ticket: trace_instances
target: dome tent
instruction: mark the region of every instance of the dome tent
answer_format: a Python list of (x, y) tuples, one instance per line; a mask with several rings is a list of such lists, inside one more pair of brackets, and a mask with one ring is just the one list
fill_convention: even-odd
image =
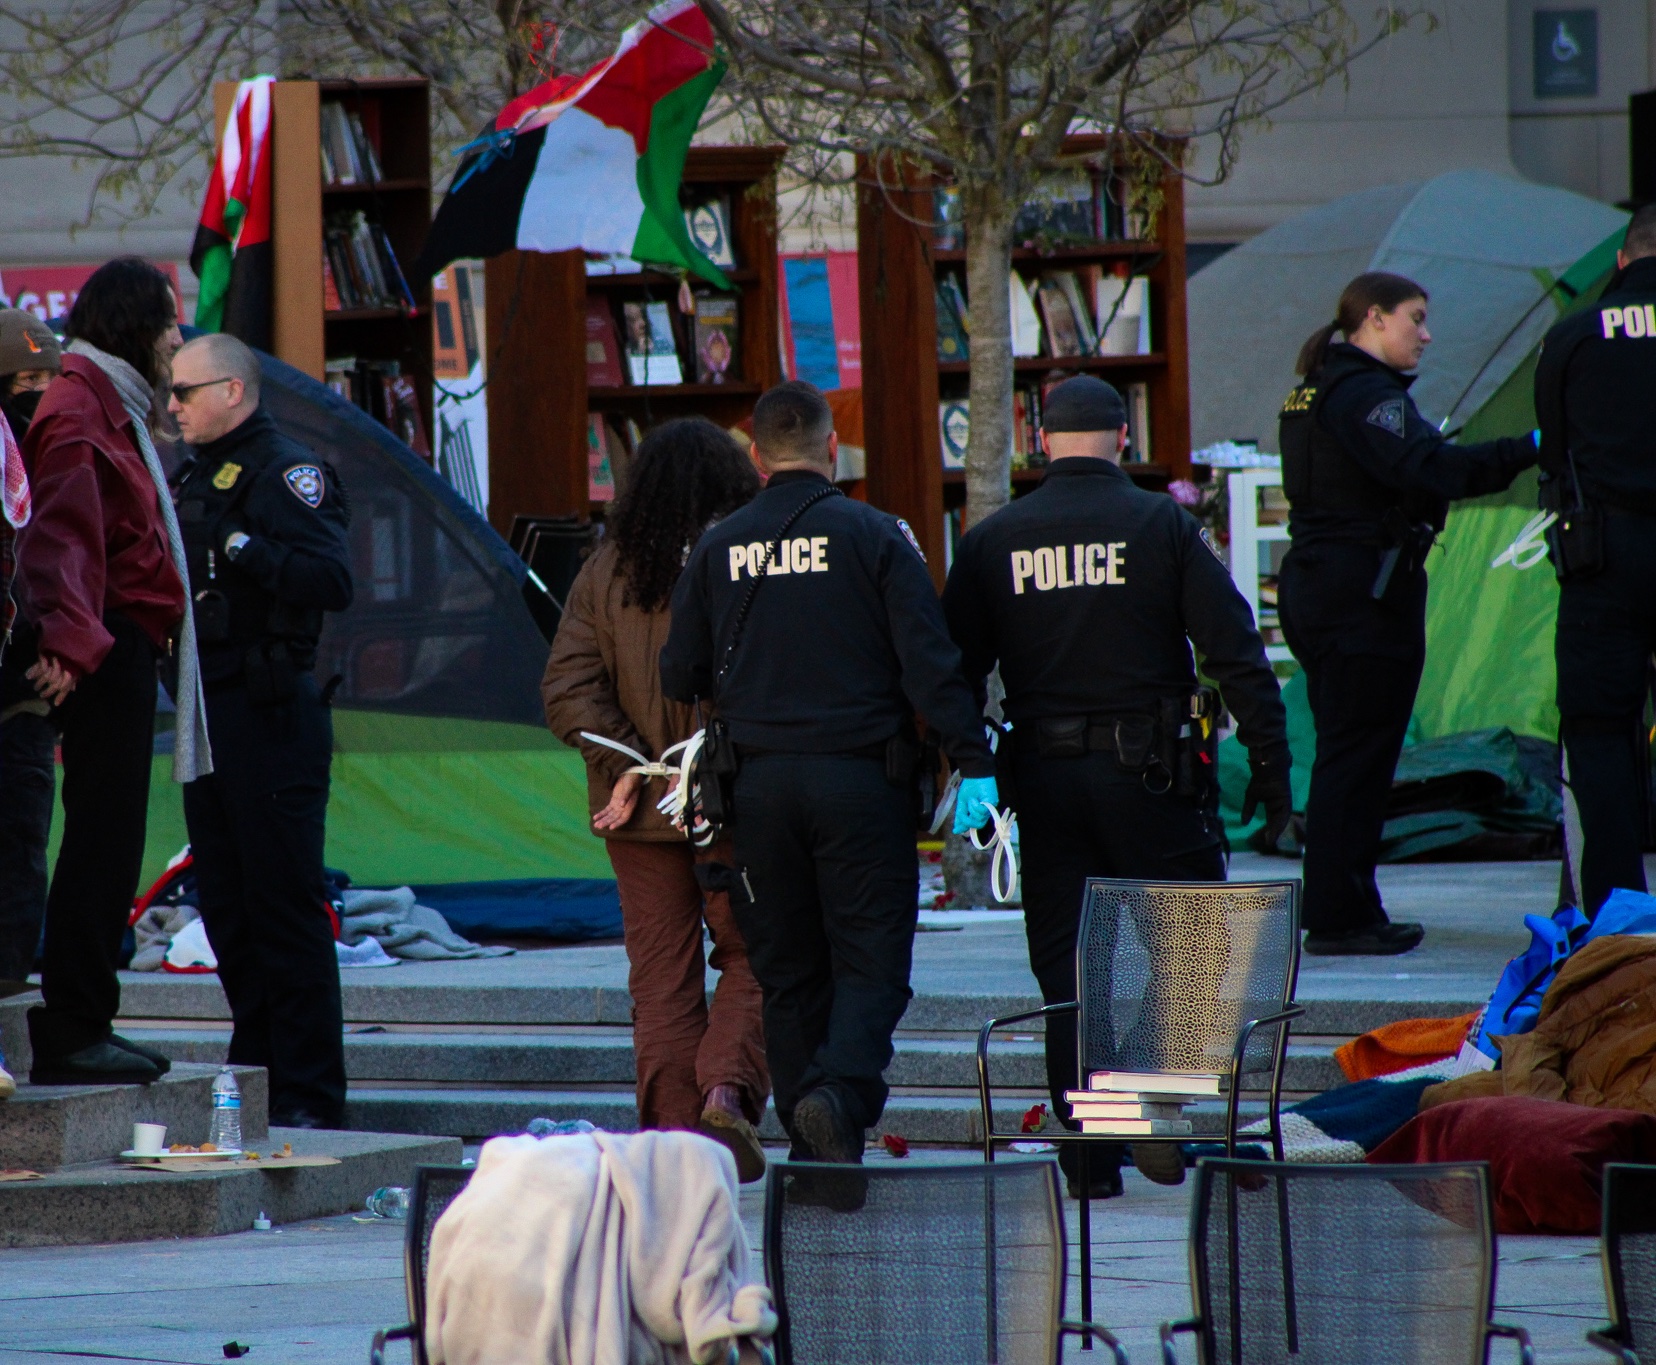
[(1484, 171), (1461, 171), (1423, 181), (1374, 188), (1301, 212), (1227, 253), (1193, 277), (1187, 289), (1193, 445), (1199, 447), (1228, 438), (1257, 439), (1264, 450), (1275, 450), (1279, 404), (1293, 383), (1293, 362), (1306, 335), (1331, 320), (1340, 291), (1353, 276), (1368, 270), (1392, 271), (1417, 280), (1432, 295), (1429, 328), (1434, 338), (1412, 393), (1425, 416), (1457, 426), (1482, 407), (1537, 343), (1563, 306), (1553, 287), (1564, 271), (1627, 221), (1624, 213), (1574, 193)]
[[(361, 886), (414, 885), (465, 932), (585, 937), (620, 934), (618, 903), (602, 843), (589, 833), (584, 762), (546, 729), (538, 686), (549, 648), (528, 603), (540, 590), (520, 558), (452, 488), (378, 422), (322, 384), (263, 354), (263, 400), (284, 432), (335, 466), (351, 501), (350, 542), (355, 591), (350, 609), (327, 617), (316, 664), (317, 679), (341, 678), (332, 702), (335, 743), (325, 859)], [(148, 885), (187, 840), (180, 787), (170, 778), (171, 714), (159, 717), (142, 885)], [(458, 897), (483, 908), (470, 916), (454, 909)]]

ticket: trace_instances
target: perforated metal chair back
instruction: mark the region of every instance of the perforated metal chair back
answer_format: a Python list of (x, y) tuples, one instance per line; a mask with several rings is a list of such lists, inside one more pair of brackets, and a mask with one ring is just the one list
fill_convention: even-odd
[[(1299, 958), (1299, 882), (1157, 883), (1091, 878), (1087, 881), (1077, 943), (1080, 1074), (1106, 1069), (1145, 1072), (1227, 1073), (1244, 1022), (1279, 1012), (1293, 999)], [(1275, 1064), (1277, 1028), (1261, 1028), (1250, 1035), (1244, 1056), (1244, 1073), (1270, 1072)]]
[(1192, 1213), (1191, 1247), (1194, 1297), (1202, 1327), (1199, 1334), (1205, 1365), (1361, 1365), (1383, 1359), (1390, 1365), (1484, 1365), (1494, 1288), (1493, 1208), (1484, 1165), (1320, 1166), (1209, 1159), (1199, 1164)]
[(453, 1200), (465, 1187), (474, 1172), (473, 1167), (429, 1165), (416, 1168), (410, 1199), (405, 1245), (405, 1280), (410, 1322), (419, 1330), (413, 1342), (416, 1358), (423, 1365), (426, 1360), (423, 1341), (427, 1282), (432, 1234), (439, 1218)]
[(774, 1163), (768, 1172), (765, 1249), (766, 1270), (782, 1322), (776, 1345), (784, 1365), (1056, 1365), (1064, 1294), (1065, 1250), (1055, 1161), (1019, 1160), (992, 1164), (928, 1165), (909, 1163), (852, 1168), (799, 1163)]
[(1603, 1171), (1603, 1249), (1606, 1283), (1620, 1342), (1646, 1360), (1656, 1361), (1656, 1165), (1608, 1164)]

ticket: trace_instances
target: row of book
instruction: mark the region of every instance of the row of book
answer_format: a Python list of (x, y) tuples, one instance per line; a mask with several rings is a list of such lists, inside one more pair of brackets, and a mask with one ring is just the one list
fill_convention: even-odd
[[(1040, 468), (1046, 462), (1039, 443), (1042, 410), (1046, 394), (1070, 375), (1061, 375), (1038, 384), (1020, 385), (1013, 393), (1012, 469)], [(1125, 385), (1122, 392), (1127, 405), (1128, 439), (1123, 463), (1146, 463), (1153, 460), (1148, 385), (1140, 382)], [(938, 404), (943, 469), (963, 470), (970, 431), (970, 399), (945, 399)]]
[(1186, 1105), (1219, 1097), (1221, 1077), (1217, 1074), (1149, 1073), (1102, 1071), (1089, 1074), (1086, 1088), (1064, 1092), (1073, 1118), (1080, 1123), (1082, 1133), (1113, 1137), (1180, 1137), (1192, 1134), (1192, 1122), (1183, 1116)]
[(324, 379), (329, 388), (368, 413), (391, 431), (417, 454), (429, 460), (432, 453), (414, 384), (395, 360), (364, 359), (353, 356), (328, 358), (324, 364)]
[(322, 173), (324, 186), (372, 184), (385, 180), (375, 139), (370, 135), (364, 119), (364, 109), (377, 134), (378, 105), (372, 102), (360, 108), (348, 108), (339, 100), (323, 100), (320, 105), (321, 149)]
[(386, 233), (379, 223), (370, 221), (362, 210), (329, 213), (324, 223), (324, 306), (327, 311), (400, 308), (412, 315), (417, 305)]
[[(1049, 272), (1028, 280), (1013, 270), (1009, 281), (1014, 357), (1068, 357), (1102, 355), (1143, 355), (1151, 352), (1149, 280), (1143, 276), (1122, 276), (1095, 265)], [(937, 355), (940, 362), (967, 361), (970, 356), (969, 314), (963, 282), (957, 271), (945, 271), (936, 282)]]
[[(1151, 233), (1143, 215), (1128, 206), (1125, 182), (1118, 176), (1099, 171), (1077, 170), (1049, 176), (1038, 194), (1021, 206), (1013, 225), (1014, 246), (1042, 249), (1065, 246), (1082, 246), (1099, 241), (1147, 238)], [(934, 190), (934, 246), (941, 251), (959, 251), (965, 248), (965, 232), (958, 189), (946, 187)]]
[(641, 429), (633, 419), (611, 414), (589, 413), (588, 442), (589, 502), (602, 503), (614, 500), (624, 485), (632, 454), (642, 437)]
[(626, 301), (620, 305), (619, 323), (610, 298), (592, 294), (587, 301), (585, 332), (588, 387), (656, 386), (690, 383), (713, 385), (741, 382), (740, 347), (740, 299), (734, 295), (695, 293), (693, 313), (685, 314), (673, 303), (652, 300)]

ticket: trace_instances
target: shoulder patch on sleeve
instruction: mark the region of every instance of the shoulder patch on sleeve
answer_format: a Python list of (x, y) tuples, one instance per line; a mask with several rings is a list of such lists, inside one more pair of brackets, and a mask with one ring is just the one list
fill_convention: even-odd
[(895, 518), (896, 523), (905, 538), (921, 559), (924, 564), (926, 557), (921, 546), (907, 521), (901, 518)]
[(283, 475), (285, 481), (291, 492), (302, 501), (312, 508), (319, 508), (325, 493), (325, 481), (321, 470), (314, 464), (300, 464), (288, 468)]
[(1199, 534), (1202, 541), (1214, 556), (1222, 565), (1225, 561), (1224, 556), (1210, 529), (1205, 525), (1200, 528)]
[(1312, 385), (1301, 385), (1292, 390), (1285, 401), (1281, 410), (1281, 416), (1293, 416), (1302, 415), (1309, 412), (1317, 395), (1317, 388)]
[(1385, 400), (1379, 404), (1370, 412), (1365, 420), (1369, 424), (1377, 427), (1399, 438), (1403, 438), (1405, 426), (1405, 413), (1404, 400), (1400, 397)]

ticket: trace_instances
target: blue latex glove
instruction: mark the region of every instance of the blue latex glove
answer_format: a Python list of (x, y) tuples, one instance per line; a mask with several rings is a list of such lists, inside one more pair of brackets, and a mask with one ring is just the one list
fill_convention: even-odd
[(957, 836), (983, 827), (990, 822), (990, 811), (999, 805), (997, 785), (993, 777), (981, 778), (963, 778), (957, 794), (954, 817), (953, 831)]
[(1539, 449), (1541, 445), (1541, 433), (1540, 428), (1532, 429), (1531, 436), (1532, 441), (1536, 449)]

